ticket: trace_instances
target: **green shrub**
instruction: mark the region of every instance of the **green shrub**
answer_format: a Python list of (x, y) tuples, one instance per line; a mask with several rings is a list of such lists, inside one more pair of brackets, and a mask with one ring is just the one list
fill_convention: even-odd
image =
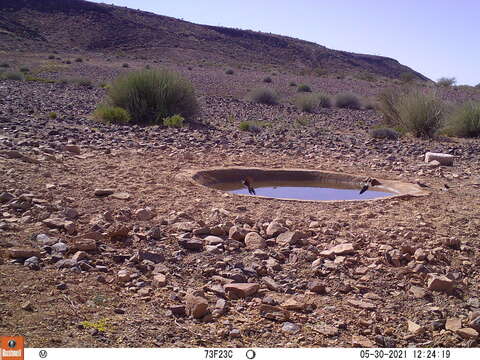
[(27, 67), (21, 67), (20, 70), (20, 72), (25, 73), (31, 72), (29, 71), (31, 70)]
[(0, 63), (0, 67), (3, 68), (8, 68), (11, 66), (9, 64), (4, 62), (5, 63)]
[(4, 78), (8, 80), (24, 81), (25, 79), (25, 75), (21, 72), (7, 72), (4, 74)]
[(395, 130), (394, 129), (381, 127), (381, 128), (372, 129), (370, 132), (370, 136), (374, 138), (386, 139), (395, 140), (399, 138), (400, 134)]
[(447, 119), (446, 130), (447, 134), (455, 136), (464, 137), (480, 137), (480, 103), (478, 102), (469, 101), (457, 107)]
[(71, 82), (79, 86), (85, 87), (89, 87), (89, 88), (93, 87), (92, 81), (88, 79), (84, 78), (77, 78), (75, 79), (71, 79)]
[(56, 119), (57, 117), (57, 116), (56, 112), (50, 112), (48, 115), (49, 118), (52, 119)]
[(177, 73), (166, 70), (142, 70), (121, 75), (113, 82), (108, 92), (109, 100), (110, 104), (125, 109), (131, 115), (132, 123), (137, 124), (146, 124), (159, 123), (165, 118), (173, 115), (178, 114), (187, 119), (193, 118), (197, 113), (199, 108), (192, 85), (186, 80), (181, 77)]
[(399, 77), (400, 80), (405, 83), (408, 83), (414, 80), (415, 79), (415, 75), (413, 73), (409, 72), (404, 72), (400, 74)]
[(305, 112), (310, 113), (314, 112), (318, 105), (318, 99), (315, 95), (311, 94), (306, 94), (302, 95), (298, 95), (294, 100), (294, 104), (298, 110)]
[(306, 126), (310, 124), (310, 119), (308, 117), (304, 116), (300, 116), (300, 117), (296, 119), (296, 123), (301, 126)]
[(234, 74), (234, 70), (233, 69), (229, 69), (224, 72), (228, 75), (233, 75)]
[(122, 66), (124, 68), (129, 68), (129, 64), (127, 63), (123, 63)]
[(270, 77), (265, 77), (263, 80), (263, 82), (268, 83), (272, 83), (272, 78)]
[(297, 91), (300, 92), (311, 92), (311, 90), (310, 86), (309, 86), (305, 84), (302, 84), (298, 86)]
[(449, 87), (455, 85), (456, 81), (456, 78), (454, 77), (451, 78), (443, 77), (439, 79), (438, 79), (436, 83), (440, 86)]
[(289, 84), (289, 86), (293, 87), (298, 85), (293, 81), (292, 80)]
[(344, 93), (337, 95), (335, 99), (335, 105), (340, 108), (355, 109), (359, 109), (361, 108), (361, 104), (359, 99), (356, 94), (348, 93)]
[(257, 133), (261, 131), (261, 128), (255, 124), (251, 122), (246, 121), (242, 121), (239, 125), (239, 129), (242, 131), (247, 131)]
[(418, 91), (413, 91), (400, 98), (396, 106), (399, 117), (399, 123), (400, 127), (418, 137), (432, 137), (442, 125), (443, 118), (445, 110), (443, 103), (433, 94), (425, 94)]
[(278, 96), (274, 90), (267, 88), (257, 88), (255, 89), (254, 89), (250, 92), (249, 97), (250, 101), (257, 103), (265, 104), (270, 105), (274, 105), (278, 103)]
[(319, 106), (323, 108), (330, 108), (331, 106), (331, 100), (330, 96), (320, 93), (322, 94), (317, 94), (318, 103), (318, 107)]
[(52, 79), (49, 79), (27, 75), (25, 78), (26, 81), (33, 82), (50, 83), (56, 83), (56, 81)]
[(178, 114), (172, 116), (164, 118), (163, 121), (163, 125), (167, 127), (181, 128), (183, 126), (184, 122), (185, 119), (181, 116)]
[(377, 99), (378, 110), (382, 113), (384, 122), (389, 125), (398, 125), (400, 122), (400, 116), (398, 110), (398, 104), (401, 94), (401, 92), (397, 89), (392, 88), (388, 88), (380, 92)]
[(107, 123), (125, 124), (129, 122), (131, 117), (128, 112), (124, 109), (119, 107), (110, 106), (108, 105), (102, 104), (97, 107), (94, 113), (94, 118), (100, 121)]
[(83, 59), (79, 57), (80, 58), (76, 58), (75, 61), (76, 62), (80, 63), (83, 62)]

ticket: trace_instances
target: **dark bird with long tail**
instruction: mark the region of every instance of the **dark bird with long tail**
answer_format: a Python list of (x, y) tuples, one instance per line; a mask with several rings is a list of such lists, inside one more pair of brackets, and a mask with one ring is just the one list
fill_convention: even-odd
[(250, 195), (256, 195), (255, 189), (253, 187), (249, 178), (245, 178), (242, 180), (242, 184), (248, 189)]

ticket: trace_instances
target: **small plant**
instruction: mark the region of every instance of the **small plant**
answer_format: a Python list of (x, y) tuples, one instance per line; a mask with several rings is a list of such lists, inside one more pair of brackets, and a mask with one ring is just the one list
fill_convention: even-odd
[(480, 137), (480, 102), (475, 102), (469, 101), (457, 107), (447, 119), (446, 129), (446, 133), (450, 135), (462, 137)]
[(163, 125), (167, 127), (176, 128), (180, 128), (183, 126), (184, 122), (185, 119), (180, 115), (179, 114), (175, 114), (175, 115), (168, 117), (164, 118), (163, 121)]
[(398, 109), (398, 103), (400, 98), (402, 94), (399, 90), (392, 88), (388, 88), (379, 93), (378, 98), (378, 109), (383, 115), (384, 122), (389, 125), (398, 125), (400, 122), (400, 117)]
[(266, 88), (258, 88), (254, 89), (250, 92), (249, 97), (250, 101), (257, 103), (263, 104), (272, 105), (278, 104), (278, 96), (274, 90)]
[(330, 108), (332, 104), (331, 103), (331, 97), (325, 94), (317, 94), (318, 106), (324, 108)]
[(4, 63), (0, 63), (0, 67), (3, 68), (8, 68), (11, 66), (7, 63), (3, 62)]
[(298, 85), (293, 81), (292, 80), (289, 84), (289, 86), (294, 87)]
[(414, 80), (415, 79), (415, 75), (413, 73), (409, 72), (404, 72), (400, 74), (399, 77), (400, 80), (405, 83), (408, 83)]
[(444, 77), (441, 78), (436, 81), (437, 85), (445, 87), (450, 87), (456, 84), (456, 78), (454, 77), (450, 78)]
[(343, 93), (338, 95), (337, 95), (335, 99), (335, 105), (340, 108), (353, 109), (360, 109), (361, 107), (361, 103), (357, 95), (350, 93)]
[(224, 72), (228, 75), (233, 75), (234, 74), (234, 70), (232, 69), (228, 69)]
[(122, 66), (124, 68), (129, 68), (129, 64), (127, 63), (123, 63)]
[(8, 72), (4, 74), (4, 78), (8, 80), (23, 81), (25, 80), (25, 75), (21, 72)]
[(272, 83), (272, 81), (273, 81), (271, 77), (265, 77), (263, 80), (263, 82), (268, 83)]
[(88, 321), (82, 321), (80, 324), (85, 328), (91, 328), (96, 330), (100, 332), (105, 332), (111, 329), (108, 319), (102, 319), (96, 322)]
[(311, 90), (310, 86), (309, 86), (305, 84), (302, 84), (298, 86), (297, 91), (300, 92), (311, 92)]
[(316, 96), (311, 94), (306, 94), (304, 95), (299, 95), (294, 99), (294, 103), (297, 109), (298, 109), (303, 112), (311, 113), (314, 112), (318, 105), (318, 100)]
[(257, 133), (261, 131), (261, 128), (257, 125), (251, 122), (246, 121), (242, 121), (239, 125), (239, 129), (242, 131), (247, 131), (255, 133)]
[(52, 60), (55, 59), (55, 55), (50, 55), (49, 54), (48, 59)]
[(90, 88), (93, 87), (92, 81), (88, 79), (84, 78), (79, 78), (75, 79), (72, 79), (71, 82), (79, 86), (86, 87)]
[(72, 63), (71, 60), (66, 60), (65, 63), (67, 64), (71, 64)]
[(129, 122), (131, 118), (129, 114), (125, 109), (118, 107), (111, 106), (102, 104), (97, 107), (94, 113), (94, 118), (100, 121), (107, 123), (121, 124), (125, 124)]
[(373, 129), (370, 132), (370, 136), (373, 138), (385, 139), (394, 140), (398, 139), (400, 135), (396, 130), (390, 128), (380, 127), (379, 128)]
[(304, 116), (300, 116), (300, 117), (296, 119), (296, 123), (301, 126), (308, 126), (310, 123), (310, 119), (308, 117)]
[(48, 115), (49, 118), (52, 119), (56, 119), (57, 117), (57, 113), (55, 112), (50, 112)]
[(80, 56), (79, 58), (77, 58), (76, 57), (75, 62), (79, 63), (83, 62), (83, 60)]
[(27, 67), (21, 67), (20, 70), (20, 72), (25, 73), (31, 72), (29, 71), (31, 70)]

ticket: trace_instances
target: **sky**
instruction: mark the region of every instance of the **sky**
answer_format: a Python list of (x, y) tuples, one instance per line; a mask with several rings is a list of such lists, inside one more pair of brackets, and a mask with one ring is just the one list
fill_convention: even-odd
[(244, 0), (240, 1), (228, 0), (177, 0), (173, 1), (151, 0), (93, 0), (100, 2), (133, 8), (182, 19), (194, 23), (239, 28), (285, 35), (314, 42), (332, 49), (391, 57), (434, 80), (444, 77), (455, 77), (458, 84), (476, 85), (480, 83), (480, 0)]

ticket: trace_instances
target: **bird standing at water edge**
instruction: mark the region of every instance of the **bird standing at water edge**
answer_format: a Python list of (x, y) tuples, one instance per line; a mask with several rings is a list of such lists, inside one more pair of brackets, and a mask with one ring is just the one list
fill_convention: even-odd
[(362, 188), (361, 189), (359, 194), (362, 194), (369, 189), (369, 187), (373, 186), (380, 185), (380, 182), (374, 178), (368, 177), (363, 184)]
[(242, 184), (248, 189), (250, 195), (256, 195), (256, 194), (255, 190), (251, 184), (251, 180), (249, 178), (245, 178), (242, 180)]

